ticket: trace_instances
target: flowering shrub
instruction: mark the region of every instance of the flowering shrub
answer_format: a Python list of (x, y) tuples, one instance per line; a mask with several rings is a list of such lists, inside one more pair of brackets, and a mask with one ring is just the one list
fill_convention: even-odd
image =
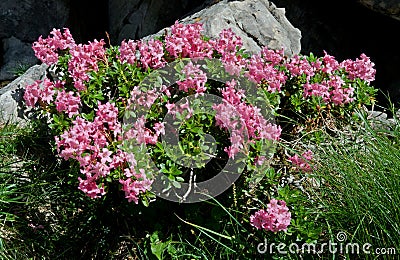
[[(265, 148), (281, 138), (282, 127), (265, 118), (265, 113), (255, 100), (260, 99), (266, 101), (273, 112), (290, 110), (307, 112), (317, 117), (325, 108), (329, 113), (341, 113), (345, 109), (351, 110), (372, 100), (375, 91), (369, 84), (375, 76), (374, 64), (363, 53), (357, 61), (347, 60), (340, 63), (328, 54), (321, 58), (297, 55), (291, 58), (285, 57), (283, 50), (271, 50), (264, 46), (259, 54), (250, 55), (244, 51), (242, 40), (229, 29), (223, 30), (218, 39), (207, 39), (202, 33), (202, 26), (198, 23), (185, 25), (176, 22), (168, 33), (159, 38), (146, 41), (123, 40), (120, 46), (107, 46), (103, 40), (80, 44), (75, 43), (68, 29), (51, 31), (51, 36), (44, 39), (40, 37), (33, 45), (36, 56), (43, 62), (55, 69), (56, 77), (38, 81), (26, 87), (24, 98), (28, 107), (39, 105), (51, 118), (51, 127), (55, 134), (55, 145), (61, 159), (78, 161), (80, 168), (78, 188), (92, 198), (97, 198), (106, 194), (108, 184), (118, 182), (128, 201), (137, 203), (141, 197), (146, 204), (155, 195), (151, 192), (155, 180), (159, 173), (163, 173), (166, 189), (179, 188), (194, 168), (192, 158), (201, 155), (205, 150), (217, 154), (206, 157), (217, 167), (217, 160), (237, 159), (241, 153), (246, 158), (248, 172), (254, 171), (268, 159)], [(276, 208), (286, 209), (284, 202), (271, 201), (270, 209), (259, 213), (253, 220), (254, 225), (260, 229), (262, 219), (269, 217), (271, 224), (262, 228), (274, 231), (285, 230), (290, 213), (282, 220)], [(179, 145), (173, 146), (174, 153), (169, 152), (161, 137), (172, 131), (165, 126), (164, 118), (169, 116), (178, 121)], [(169, 86), (159, 76), (147, 86), (142, 84), (146, 78), (172, 63), (176, 64), (174, 68), (179, 79)], [(205, 113), (198, 108), (202, 106), (188, 97), (200, 98), (210, 94), (218, 95), (222, 101), (212, 105), (212, 112)], [(212, 64), (206, 59), (216, 59), (233, 78), (222, 83), (208, 78), (210, 74), (217, 78), (218, 74)], [(241, 85), (240, 78), (246, 78), (257, 86), (256, 95)], [(191, 164), (180, 165), (174, 156), (177, 152), (187, 159)], [(209, 145), (208, 133), (213, 133), (218, 148)], [(196, 165), (197, 172), (207, 172), (205, 162)], [(148, 157), (153, 160), (159, 172), (149, 167)], [(124, 124), (124, 120), (134, 120), (128, 129)], [(293, 158), (297, 163), (301, 163), (300, 159)], [(126, 148), (133, 143), (134, 147)]]
[(306, 118), (300, 119), (299, 123), (309, 128), (321, 126), (324, 120), (321, 120), (324, 116), (328, 118), (337, 117), (344, 119), (345, 112), (350, 113), (364, 105), (369, 105), (374, 102), (377, 90), (369, 84), (374, 80), (375, 74), (374, 63), (364, 54), (360, 54), (360, 59), (352, 60), (348, 59), (339, 63), (334, 57), (324, 52), (324, 57), (318, 58), (312, 54), (305, 56), (296, 55), (287, 62), (285, 67), (290, 75), (287, 79), (285, 93), (286, 95), (282, 97), (281, 108), (287, 111), (292, 117), (296, 116), (292, 112), (299, 113)]

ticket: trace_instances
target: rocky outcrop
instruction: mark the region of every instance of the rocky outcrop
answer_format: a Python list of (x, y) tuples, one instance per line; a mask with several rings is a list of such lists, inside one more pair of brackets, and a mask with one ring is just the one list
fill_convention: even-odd
[[(291, 56), (300, 52), (301, 47), (300, 42), (301, 36), (301, 32), (292, 25), (285, 16), (285, 10), (282, 8), (278, 8), (272, 3), (266, 0), (248, 0), (244, 1), (222, 2), (209, 7), (181, 20), (184, 23), (188, 23), (199, 22), (203, 24), (204, 34), (215, 39), (224, 28), (231, 28), (236, 34), (242, 38), (245, 49), (252, 53), (258, 52), (262, 46), (267, 46), (272, 49), (284, 49), (286, 55)], [(147, 38), (153, 37), (157, 35), (161, 35), (166, 30), (161, 30), (160, 32)]]
[(368, 8), (372, 10), (383, 14), (400, 21), (400, 2), (397, 0), (356, 0), (360, 3)]
[(23, 98), (24, 90), (26, 85), (34, 83), (34, 81), (39, 80), (43, 80), (46, 75), (48, 66), (44, 64), (40, 65), (35, 65), (27, 70), (24, 74), (13, 81), (5, 87), (0, 90), (0, 123), (13, 122), (20, 123), (24, 124), (27, 120), (24, 109)]
[(16, 37), (12, 36), (12, 37), (2, 40), (1, 44), (3, 51), (3, 65), (0, 71), (0, 80), (10, 79), (14, 77), (18, 73), (18, 69), (28, 68), (37, 63), (37, 59), (34, 55), (31, 44), (23, 42)]
[(12, 0), (0, 0), (0, 7), (0, 80), (12, 79), (14, 70), (20, 65), (27, 66), (35, 64), (37, 61), (30, 47), (33, 41), (37, 40), (40, 35), (46, 35), (55, 27), (61, 28), (66, 25), (69, 12), (69, 0), (41, 0), (43, 1), (31, 0), (18, 1)]
[(154, 33), (169, 25), (173, 24), (175, 20), (179, 19), (189, 13), (209, 5), (217, 1), (205, 0), (114, 0), (109, 2), (109, 31), (111, 38), (114, 43), (118, 44), (124, 39), (139, 39)]

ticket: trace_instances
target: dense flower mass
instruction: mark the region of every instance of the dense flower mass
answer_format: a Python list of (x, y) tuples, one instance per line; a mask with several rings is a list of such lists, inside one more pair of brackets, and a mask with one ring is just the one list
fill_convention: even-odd
[(187, 92), (191, 89), (193, 89), (196, 93), (201, 95), (202, 94), (206, 91), (205, 84), (207, 81), (207, 77), (205, 73), (200, 69), (200, 65), (195, 65), (191, 62), (185, 66), (182, 71), (185, 77), (185, 79), (177, 82), (179, 89), (185, 92)]
[[(229, 146), (223, 149), (231, 159), (240, 152), (245, 152), (254, 165), (261, 165), (266, 159), (257, 146), (263, 141), (270, 143), (280, 140), (282, 128), (264, 117), (260, 107), (251, 104), (247, 98), (250, 93), (243, 90), (239, 79), (235, 78), (218, 85), (209, 80), (210, 67), (195, 63), (206, 58), (218, 59), (228, 73), (235, 77), (243, 77), (256, 85), (256, 90), (263, 94), (257, 99), (265, 99), (275, 106), (273, 110), (278, 111), (281, 100), (289, 100), (286, 104), (295, 107), (297, 111), (328, 107), (333, 109), (348, 106), (358, 101), (355, 94), (360, 86), (364, 86), (374, 80), (375, 72), (374, 65), (364, 53), (359, 59), (340, 62), (325, 52), (323, 57), (297, 55), (286, 57), (283, 49), (275, 50), (264, 47), (258, 53), (250, 55), (243, 48), (243, 40), (230, 29), (223, 29), (215, 39), (209, 39), (202, 34), (203, 30), (201, 23), (187, 24), (176, 22), (163, 36), (149, 40), (123, 40), (120, 46), (106, 48), (106, 44), (103, 39), (81, 44), (76, 44), (69, 30), (52, 30), (47, 38), (40, 37), (33, 45), (35, 55), (43, 62), (56, 68), (60, 73), (53, 78), (40, 80), (26, 86), (24, 97), (27, 106), (34, 107), (38, 105), (53, 116), (51, 126), (57, 133), (55, 139), (57, 150), (62, 159), (78, 161), (80, 168), (78, 188), (94, 199), (106, 194), (108, 181), (118, 181), (128, 201), (138, 203), (139, 199), (150, 191), (156, 173), (144, 169), (137, 160), (137, 153), (124, 151), (123, 140), (133, 140), (138, 144), (158, 148), (148, 152), (162, 151), (160, 138), (166, 131), (163, 121), (165, 114), (189, 119), (196, 114), (190, 102), (176, 103), (180, 98), (192, 95), (197, 98), (206, 94), (219, 94), (223, 102), (214, 105), (213, 124), (230, 133)], [(250, 220), (255, 227), (274, 231), (285, 230), (290, 221), (290, 215), (284, 202), (271, 200), (267, 210), (259, 210)], [(140, 86), (143, 79), (154, 71), (164, 67), (170, 62), (182, 61), (190, 57), (192, 61), (176, 69), (179, 80), (175, 82), (161, 82), (162, 89)], [(296, 168), (306, 172), (311, 170), (309, 163), (313, 156), (311, 151), (307, 151), (300, 157), (296, 155), (289, 158)], [(131, 110), (134, 121), (131, 128), (125, 132), (122, 122), (125, 112)], [(188, 130), (201, 132), (201, 128), (197, 125)], [(195, 139), (187, 141), (191, 145), (197, 143)], [(246, 150), (249, 143), (253, 147), (251, 151)], [(174, 180), (177, 170), (169, 178)], [(171, 167), (178, 167), (170, 160)], [(144, 116), (143, 111), (149, 112)]]
[(72, 93), (72, 91), (67, 92), (63, 90), (58, 92), (55, 102), (57, 112), (66, 112), (68, 115), (71, 119), (73, 115), (78, 115), (81, 102), (79, 95), (75, 96), (73, 91)]
[(248, 71), (246, 75), (251, 80), (259, 84), (263, 82), (267, 84), (268, 91), (273, 92), (280, 92), (281, 88), (285, 83), (287, 78), (283, 71), (280, 71), (277, 65), (283, 61), (283, 50), (277, 51), (270, 50), (266, 47), (264, 47), (259, 55), (255, 55), (251, 57), (250, 61), (247, 66)]
[(75, 42), (68, 28), (65, 28), (63, 33), (58, 29), (54, 29), (49, 33), (53, 36), (43, 39), (41, 35), (38, 40), (39, 41), (34, 42), (32, 46), (33, 49), (37, 58), (43, 62), (49, 65), (56, 64), (58, 61), (59, 56), (58, 51), (62, 50), (71, 49), (75, 46)]
[(90, 42), (84, 45), (80, 44), (75, 46), (70, 50), (71, 58), (68, 64), (68, 70), (73, 79), (75, 88), (79, 91), (82, 91), (86, 89), (84, 82), (89, 81), (88, 71), (98, 71), (98, 62), (104, 60), (105, 51), (104, 47), (105, 43), (103, 40), (99, 41), (95, 40), (94, 42)]
[(281, 200), (271, 199), (270, 203), (267, 206), (266, 210), (263, 209), (259, 210), (250, 216), (250, 224), (256, 228), (274, 232), (282, 231), (286, 231), (288, 226), (290, 225), (291, 217), (291, 213), (290, 213), (285, 201)]
[(174, 25), (171, 26), (171, 33), (165, 36), (165, 43), (166, 49), (171, 57), (176, 58), (181, 58), (185, 57), (190, 58), (206, 58), (204, 57), (212, 58), (213, 50), (212, 46), (212, 42), (206, 41), (201, 33), (203, 31), (202, 24), (198, 23), (189, 24), (185, 25), (180, 23), (177, 20)]
[(357, 58), (356, 61), (355, 61), (348, 59), (344, 61), (339, 65), (344, 68), (346, 68), (345, 69), (349, 76), (349, 78), (353, 80), (357, 78), (364, 80), (369, 83), (375, 80), (375, 78), (376, 70), (373, 68), (375, 64), (374, 64), (364, 53), (360, 55), (360, 59)]

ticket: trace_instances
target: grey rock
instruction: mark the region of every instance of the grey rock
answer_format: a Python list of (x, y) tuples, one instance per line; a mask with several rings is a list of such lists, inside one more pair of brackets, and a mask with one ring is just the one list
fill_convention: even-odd
[(109, 2), (109, 27), (111, 39), (118, 45), (123, 39), (139, 39), (155, 33), (165, 27), (174, 23), (174, 21), (185, 16), (189, 13), (192, 13), (212, 4), (217, 1), (213, 0), (114, 0)]
[(46, 75), (48, 66), (45, 63), (40, 65), (36, 65), (30, 68), (21, 76), (16, 79), (0, 90), (0, 124), (4, 123), (9, 122), (24, 124), (29, 121), (26, 113), (27, 112), (24, 108), (23, 99), (24, 90), (26, 86), (33, 83), (37, 80), (43, 80)]
[(388, 118), (388, 117), (387, 113), (381, 111), (377, 111), (371, 110), (367, 112), (367, 119), (369, 122), (371, 127), (376, 130), (382, 129), (386, 129), (388, 130), (392, 127), (396, 125), (396, 121), (392, 118)]
[[(126, 26), (126, 21), (131, 15), (132, 10), (137, 10), (139, 5), (141, 1), (139, 0), (116, 0), (114, 1), (109, 1), (109, 24), (110, 22), (109, 30), (111, 37), (114, 38), (119, 34), (120, 34), (124, 26)], [(135, 31), (137, 28), (132, 28), (128, 31)], [(137, 27), (137, 25), (131, 25), (131, 27)]]
[(26, 0), (22, 1), (8, 0), (0, 0), (0, 41), (2, 48), (0, 45), (0, 61), (1, 65), (0, 80), (11, 80), (15, 78), (10, 71), (14, 70), (16, 65), (32, 65), (36, 63), (33, 60), (33, 51), (27, 47), (38, 39), (41, 34), (45, 38), (53, 28), (61, 28), (65, 27), (69, 17), (70, 7), (70, 0)]
[(372, 10), (388, 16), (400, 21), (400, 1), (398, 0), (356, 0), (360, 3), (368, 8)]
[[(279, 49), (283, 48), (286, 56), (292, 56), (299, 53), (301, 48), (300, 41), (302, 32), (291, 25), (285, 16), (285, 10), (282, 8), (278, 8), (272, 3), (266, 0), (247, 0), (243, 1), (221, 2), (204, 9), (179, 21), (186, 24), (195, 22), (199, 22), (203, 24), (204, 34), (212, 38), (216, 38), (223, 29), (230, 28), (243, 39), (244, 48), (251, 53), (257, 53), (264, 46), (274, 49)], [(163, 34), (168, 27), (151, 36), (145, 37), (147, 39)]]
[(0, 70), (0, 80), (12, 79), (17, 69), (23, 67), (29, 68), (38, 62), (38, 59), (34, 55), (31, 44), (22, 42), (22, 41), (14, 37), (10, 37), (2, 41), (3, 58), (3, 63)]
[(67, 20), (69, 12), (69, 0), (43, 0), (39, 1), (35, 0), (26, 0), (22, 1), (8, 0), (0, 0), (0, 39), (7, 38), (14, 36), (25, 41), (36, 41), (40, 34), (47, 35), (54, 26), (58, 28), (64, 26)]

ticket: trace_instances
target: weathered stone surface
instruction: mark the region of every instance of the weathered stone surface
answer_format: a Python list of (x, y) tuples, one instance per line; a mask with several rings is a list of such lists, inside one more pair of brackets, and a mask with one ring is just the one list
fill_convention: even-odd
[[(212, 38), (216, 38), (223, 29), (230, 28), (239, 36), (242, 38), (245, 49), (252, 53), (258, 52), (263, 46), (267, 46), (272, 49), (284, 49), (286, 55), (291, 56), (299, 53), (301, 48), (300, 44), (301, 34), (300, 30), (296, 29), (285, 17), (285, 12), (283, 8), (278, 8), (272, 3), (266, 0), (247, 0), (243, 1), (221, 2), (204, 9), (180, 21), (184, 23), (188, 23), (199, 22), (203, 24), (204, 34)], [(161, 34), (166, 30), (164, 29), (154, 35), (145, 38), (149, 38)]]
[(13, 37), (2, 40), (3, 60), (1, 65), (0, 74), (0, 80), (4, 80), (13, 78), (16, 70), (20, 67), (29, 67), (37, 63), (38, 59), (34, 55), (31, 44), (22, 42), (22, 41), (14, 37)]
[(177, 19), (196, 9), (201, 7), (211, 1), (209, 0), (129, 0), (114, 0), (109, 2), (109, 27), (112, 40), (119, 44), (124, 39), (138, 39), (148, 35), (152, 34), (174, 22)]
[(68, 0), (40, 0), (42, 1), (32, 0), (17, 1), (13, 0), (0, 0), (0, 39), (7, 38), (13, 36), (24, 41), (34, 41), (42, 34), (46, 36), (53, 27), (63, 27), (67, 21), (69, 10)]
[(60, 28), (65, 27), (69, 16), (70, 8), (70, 0), (26, 0), (22, 1), (8, 0), (0, 0), (0, 7), (0, 80), (11, 80), (15, 78), (12, 71), (20, 65), (26, 66), (35, 64), (36, 62), (31, 46), (32, 43), (37, 40), (40, 35), (46, 37), (53, 28)]
[(391, 17), (397, 20), (400, 20), (400, 1), (398, 0), (357, 0), (358, 2), (372, 10), (383, 14)]
[(27, 119), (24, 113), (23, 106), (23, 95), (26, 85), (34, 83), (34, 81), (44, 79), (48, 66), (44, 64), (40, 65), (36, 65), (27, 70), (24, 74), (13, 81), (5, 87), (0, 90), (0, 123), (11, 122), (15, 122), (24, 124)]

